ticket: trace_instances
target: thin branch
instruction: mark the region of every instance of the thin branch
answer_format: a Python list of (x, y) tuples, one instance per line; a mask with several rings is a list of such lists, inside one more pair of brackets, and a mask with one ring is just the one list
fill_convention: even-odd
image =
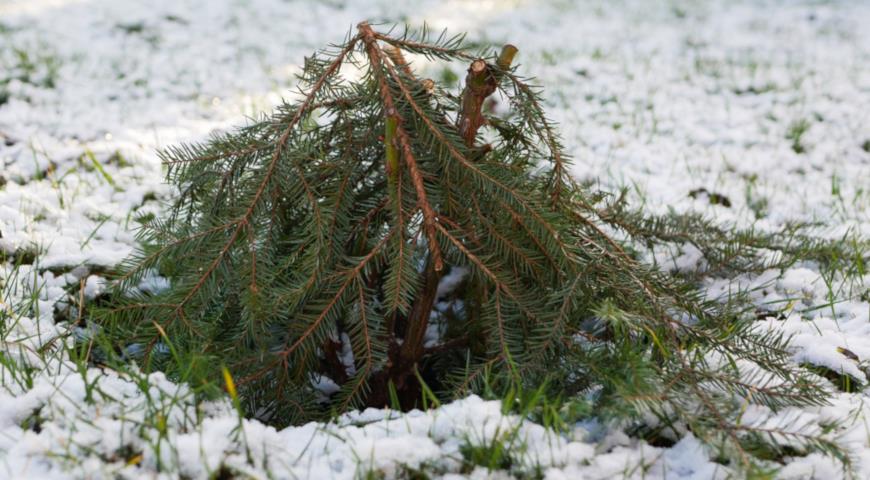
[[(391, 73), (395, 73), (389, 63), (384, 61), (381, 48), (377, 45), (374, 32), (368, 24), (364, 22), (357, 25), (363, 40), (372, 65), (374, 74), (378, 80), (381, 98), (384, 104), (385, 114), (396, 118), (397, 123), (396, 132), (397, 139), (402, 150), (403, 158), (409, 169), (409, 173), (417, 195), (418, 205), (422, 212), (424, 219), (424, 227), (428, 241), (428, 247), (431, 254), (436, 272), (440, 272), (443, 268), (443, 260), (435, 234), (436, 214), (427, 198), (423, 179), (411, 147), (411, 143), (407, 133), (401, 125), (395, 104), (386, 81), (381, 72), (381, 68), (386, 67)], [(397, 74), (394, 79), (401, 84)]]
[(397, 73), (389, 63), (384, 63), (390, 75), (395, 81), (407, 102), (415, 111), (422, 122), (456, 160), (469, 170), (482, 177), (503, 191), (509, 193), (524, 209), (526, 213), (540, 223), (557, 243), (564, 254), (570, 256), (554, 227), (542, 218), (535, 208), (529, 205), (528, 201), (512, 189), (482, 170), (478, 166), (463, 155), (444, 134), (438, 127), (434, 125), (428, 116), (414, 100), (410, 91), (404, 84)]
[[(200, 277), (198, 281), (179, 304), (176, 313), (180, 312), (187, 303), (202, 287), (217, 267), (223, 260), (244, 227), (250, 220), (258, 203), (274, 173), (291, 132), (301, 119), (328, 78), (337, 72), (347, 54), (351, 52), (360, 37), (356, 36), (349, 41), (312, 87), (305, 99), (298, 109), (295, 115), (288, 124), (277, 143), (272, 158), (261, 183), (252, 200), (249, 207), (241, 217), (233, 222), (237, 225), (229, 239), (214, 260)], [(164, 327), (172, 322), (171, 318)]]
[(381, 249), (386, 242), (390, 239), (395, 231), (391, 231), (390, 234), (384, 236), (379, 243), (375, 245), (369, 253), (364, 257), (360, 261), (354, 268), (344, 274), (346, 280), (332, 297), (321, 313), (317, 317), (292, 345), (282, 350), (277, 355), (286, 358), (306, 339), (313, 333), (326, 318), (339, 301), (344, 292), (354, 279), (355, 280), (363, 269)]

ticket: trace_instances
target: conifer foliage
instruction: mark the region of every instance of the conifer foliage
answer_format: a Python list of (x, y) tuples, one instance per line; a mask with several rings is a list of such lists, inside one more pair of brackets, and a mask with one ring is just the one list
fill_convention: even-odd
[[(691, 284), (639, 261), (632, 245), (692, 241), (691, 233), (670, 231), (677, 223), (648, 217), (576, 183), (567, 173), (568, 158), (542, 108), (538, 90), (519, 77), (511, 65), (516, 49), (507, 45), (498, 56), (472, 55), (462, 45), (462, 37), (431, 36), (427, 31), (384, 34), (362, 22), (344, 43), (305, 60), (298, 103), (284, 103), (272, 114), (199, 144), (177, 146), (162, 152), (170, 181), (181, 190), (165, 217), (149, 223), (141, 235), (143, 248), (121, 267), (113, 303), (97, 314), (104, 330), (117, 346), (139, 344), (137, 362), (178, 375), (182, 364), (162, 359), (172, 356), (191, 358), (209, 379), (220, 379), (223, 365), (232, 373), (248, 413), (284, 425), (354, 408), (399, 403), (409, 409), (433, 394), (444, 400), (508, 381), (547, 387), (565, 397), (576, 396), (594, 404), (598, 414), (645, 420), (645, 425), (676, 434), (688, 431), (738, 457), (767, 440), (785, 438), (796, 448), (831, 446), (806, 432), (739, 421), (749, 404), (777, 410), (787, 406), (824, 403), (821, 388), (790, 363), (784, 340), (775, 334), (753, 333), (751, 318), (740, 299), (706, 301)], [(463, 91), (452, 93), (416, 74), (409, 59), (470, 64)], [(706, 251), (722, 262), (737, 259), (743, 268), (752, 255), (726, 241), (705, 240)], [(144, 277), (156, 271), (170, 280), (171, 287), (158, 292), (137, 289)], [(487, 106), (492, 99), (510, 107), (498, 114)]]

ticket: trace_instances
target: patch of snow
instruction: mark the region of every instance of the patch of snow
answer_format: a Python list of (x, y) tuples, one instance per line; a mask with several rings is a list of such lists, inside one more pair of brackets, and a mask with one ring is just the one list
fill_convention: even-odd
[(445, 275), (441, 277), (437, 288), (436, 299), (442, 299), (447, 295), (452, 292), (460, 285), (467, 275), (469, 271), (468, 267), (458, 266), (451, 266), (449, 272)]
[[(471, 40), (492, 44), (510, 41), (520, 46), (521, 72), (539, 77), (546, 88), (546, 109), (558, 121), (578, 179), (596, 179), (608, 189), (629, 184), (632, 202), (657, 213), (696, 211), (726, 222), (768, 231), (796, 221), (821, 223), (820, 236), (870, 235), (870, 154), (862, 145), (869, 139), (870, 62), (870, 4), (840, 0), (828, 2), (627, 2), (370, 0), (343, 2), (249, 0), (245, 2), (171, 1), (8, 0), (0, 3), (0, 180), (0, 250), (8, 254), (36, 253), (37, 261), (14, 272), (9, 263), (0, 266), (4, 320), (0, 345), (4, 358), (34, 366), (33, 384), (0, 378), (0, 478), (174, 478), (209, 478), (223, 465), (250, 477), (352, 479), (375, 467), (389, 474), (407, 466), (429, 465), (449, 479), (512, 478), (510, 472), (490, 472), (481, 466), (461, 474), (461, 445), (516, 439), (517, 468), (541, 467), (546, 479), (613, 478), (719, 478), (728, 474), (690, 433), (669, 448), (659, 448), (592, 421), (577, 426), (573, 435), (556, 435), (529, 421), (502, 414), (500, 404), (472, 396), (427, 412), (400, 413), (375, 409), (349, 413), (330, 423), (312, 423), (279, 431), (251, 419), (240, 422), (228, 400), (197, 404), (188, 386), (174, 384), (158, 373), (135, 379), (95, 368), (81, 373), (63, 354), (70, 326), (54, 322), (54, 306), (70, 302), (67, 290), (85, 279), (85, 296), (97, 296), (106, 286), (95, 271), (114, 266), (133, 250), (138, 217), (161, 213), (162, 203), (173, 196), (154, 150), (239, 124), (241, 118), (269, 109), (291, 90), (303, 56), (341, 37), (361, 19), (409, 22), (468, 32)], [(758, 306), (772, 313), (757, 326), (792, 336), (793, 358), (867, 381), (864, 363), (870, 358), (870, 305), (843, 288), (841, 278), (828, 285), (810, 264), (733, 279), (705, 279), (705, 289), (713, 298), (743, 289)], [(857, 477), (870, 477), (870, 445), (864, 392), (836, 394), (829, 406), (779, 412), (748, 410), (746, 421), (773, 425), (799, 421), (809, 426), (838, 424), (838, 440), (855, 453)], [(780, 478), (839, 478), (843, 471), (829, 458), (813, 454), (786, 459)], [(667, 269), (704, 269), (697, 251), (687, 244), (677, 252), (656, 252), (655, 260)], [(438, 296), (447, 297), (466, 273), (455, 267), (441, 280)], [(138, 288), (152, 294), (169, 286), (168, 280), (151, 271)], [(31, 316), (12, 316), (12, 300), (29, 300), (37, 307)], [(797, 152), (787, 133), (801, 120), (809, 125)], [(700, 187), (727, 197), (731, 206), (710, 203), (710, 196), (688, 197)], [(442, 324), (435, 317), (426, 338), (430, 347), (440, 341)], [(870, 290), (870, 274), (850, 279), (852, 291)], [(437, 310), (462, 309), (461, 302), (441, 301)], [(338, 387), (324, 376), (316, 381), (328, 392)], [(343, 365), (353, 365), (352, 355), (342, 342)], [(50, 346), (58, 353), (47, 357), (36, 353)], [(460, 77), (465, 66), (445, 66)], [(19, 51), (26, 53), (31, 65), (21, 65)]]
[(84, 286), (84, 294), (85, 298), (89, 299), (93, 299), (100, 295), (105, 291), (106, 287), (106, 280), (102, 277), (95, 275), (90, 275), (87, 279)]

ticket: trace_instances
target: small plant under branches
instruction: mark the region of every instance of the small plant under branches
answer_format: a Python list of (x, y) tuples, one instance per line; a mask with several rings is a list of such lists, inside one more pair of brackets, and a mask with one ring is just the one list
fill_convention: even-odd
[[(753, 331), (753, 308), (739, 296), (709, 301), (690, 283), (639, 261), (634, 248), (664, 244), (694, 243), (720, 271), (747, 271), (765, 265), (758, 253), (765, 248), (793, 252), (783, 238), (745, 233), (736, 241), (701, 219), (686, 217), (653, 218), (627, 208), (624, 201), (580, 186), (568, 174), (569, 159), (542, 108), (538, 90), (519, 77), (512, 65), (517, 49), (507, 45), (498, 56), (473, 56), (462, 47), (462, 37), (382, 34), (363, 22), (343, 44), (307, 59), (301, 78), (301, 99), (232, 133), (217, 135), (205, 143), (173, 147), (163, 152), (169, 179), (181, 191), (165, 218), (152, 221), (141, 233), (142, 249), (121, 266), (112, 303), (95, 313), (112, 344), (144, 365), (188, 378), (194, 362), (205, 380), (219, 380), (226, 365), (248, 413), (277, 424), (301, 422), (360, 407), (400, 403), (403, 408), (421, 407), (433, 391), (442, 400), (512, 382), (541, 385), (561, 395), (587, 399), (600, 414), (636, 420), (656, 418), (655, 428), (674, 436), (689, 431), (740, 464), (749, 465), (759, 442), (837, 453), (833, 443), (814, 433), (740, 419), (749, 404), (771, 409), (823, 404), (826, 397), (817, 377), (791, 364), (785, 341), (779, 334)], [(464, 90), (452, 94), (414, 72), (408, 57), (469, 64)], [(136, 288), (156, 270), (172, 284), (161, 292)], [(488, 99), (507, 101), (511, 112), (497, 116), (487, 112)], [(186, 363), (167, 360), (171, 356), (195, 359)]]

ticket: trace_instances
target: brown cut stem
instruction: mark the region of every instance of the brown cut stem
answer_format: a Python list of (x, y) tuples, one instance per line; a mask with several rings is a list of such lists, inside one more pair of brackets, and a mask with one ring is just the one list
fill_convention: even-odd
[(514, 45), (506, 44), (503, 48), (496, 62), (496, 68), (488, 64), (482, 59), (475, 59), (469, 67), (465, 87), (462, 94), (461, 103), (461, 109), (458, 117), (457, 126), (466, 146), (474, 149), (477, 133), (480, 127), (485, 124), (486, 120), (482, 112), (485, 100), (496, 91), (498, 84), (498, 78), (501, 72), (509, 68), (518, 50)]
[(402, 382), (413, 372), (407, 368), (415, 365), (424, 355), (424, 340), (429, 321), (429, 317), (435, 303), (437, 295), (437, 289), (440, 277), (430, 260), (425, 270), (424, 284), (420, 291), (419, 296), (408, 315), (409, 321), (404, 341), (399, 352), (400, 365), (407, 370), (398, 372), (400, 374), (397, 379), (398, 384)]
[(504, 45), (496, 63), (500, 70), (504, 71), (509, 69), (512, 63), (515, 56), (518, 52), (518, 48), (511, 44)]

